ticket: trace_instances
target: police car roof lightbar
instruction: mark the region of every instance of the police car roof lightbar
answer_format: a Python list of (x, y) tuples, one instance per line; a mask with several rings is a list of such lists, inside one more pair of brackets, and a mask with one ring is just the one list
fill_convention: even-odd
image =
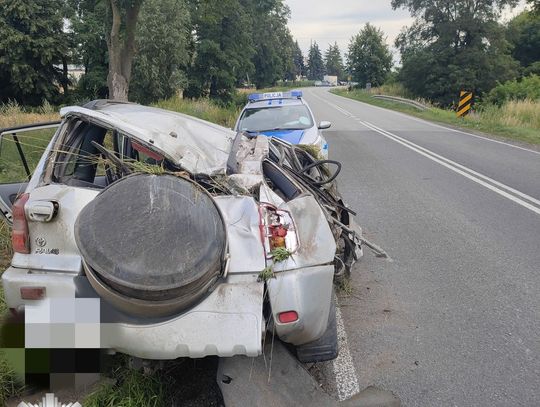
[(258, 93), (248, 94), (248, 101), (253, 102), (265, 100), (280, 99), (297, 99), (302, 97), (302, 91), (296, 90), (288, 92), (280, 92)]

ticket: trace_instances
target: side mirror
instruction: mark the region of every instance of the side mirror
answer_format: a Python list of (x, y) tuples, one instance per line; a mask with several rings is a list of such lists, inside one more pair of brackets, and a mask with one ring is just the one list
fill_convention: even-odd
[(318, 126), (318, 129), (327, 129), (331, 127), (331, 122), (327, 121), (321, 121)]

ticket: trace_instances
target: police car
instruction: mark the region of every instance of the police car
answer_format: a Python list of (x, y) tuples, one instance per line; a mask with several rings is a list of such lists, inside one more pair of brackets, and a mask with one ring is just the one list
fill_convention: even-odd
[(292, 144), (304, 144), (317, 146), (320, 150), (321, 157), (328, 158), (328, 145), (320, 130), (329, 128), (332, 124), (327, 121), (322, 121), (317, 125), (309, 107), (302, 97), (302, 91), (294, 90), (289, 92), (256, 93), (248, 95), (248, 102), (242, 111), (234, 129), (238, 131), (264, 135), (284, 140)]

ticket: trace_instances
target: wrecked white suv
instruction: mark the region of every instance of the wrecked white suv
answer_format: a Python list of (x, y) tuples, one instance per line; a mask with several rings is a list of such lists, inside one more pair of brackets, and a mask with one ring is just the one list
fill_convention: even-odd
[[(178, 113), (133, 104), (101, 100), (82, 106), (61, 109), (62, 122), (3, 130), (0, 134), (2, 150), (11, 150), (13, 158), (19, 158), (30, 179), (25, 183), (9, 183), (0, 185), (0, 208), (12, 227), (13, 256), (10, 267), (1, 275), (7, 306), (16, 313), (32, 310), (45, 306), (52, 314), (59, 304), (74, 308), (73, 345), (51, 341), (42, 347), (103, 347), (145, 359), (239, 355), (256, 356), (261, 354), (264, 335), (269, 328), (282, 340), (295, 346), (300, 361), (321, 361), (337, 357), (333, 280), (348, 273), (353, 263), (362, 255), (360, 229), (353, 223), (353, 213), (341, 200), (334, 181), (341, 167), (336, 161), (315, 159), (305, 150), (278, 139), (239, 133)], [(44, 139), (26, 134), (57, 126), (38, 162), (33, 149), (25, 156), (26, 148)], [(93, 319), (81, 321), (77, 310), (91, 308)], [(39, 334), (29, 339), (27, 328), (26, 346), (31, 348)], [(55, 325), (53, 314), (44, 322)], [(32, 174), (32, 153), (37, 162)]]

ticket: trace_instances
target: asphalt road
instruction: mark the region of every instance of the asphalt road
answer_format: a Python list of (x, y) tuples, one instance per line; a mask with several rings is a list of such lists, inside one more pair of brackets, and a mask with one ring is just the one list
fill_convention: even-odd
[(321, 88), (310, 88), (303, 92), (317, 119), (333, 121), (332, 128), (326, 132), (331, 157), (344, 163), (339, 182), (341, 191), (350, 205), (358, 211), (357, 219), (367, 237), (381, 246), (390, 254), (392, 261), (375, 258), (368, 251), (352, 277), (353, 293), (340, 298), (342, 316), (359, 389), (372, 385), (394, 392), (405, 406), (539, 406), (540, 399), (540, 153), (434, 125), (405, 115), (336, 96)]

